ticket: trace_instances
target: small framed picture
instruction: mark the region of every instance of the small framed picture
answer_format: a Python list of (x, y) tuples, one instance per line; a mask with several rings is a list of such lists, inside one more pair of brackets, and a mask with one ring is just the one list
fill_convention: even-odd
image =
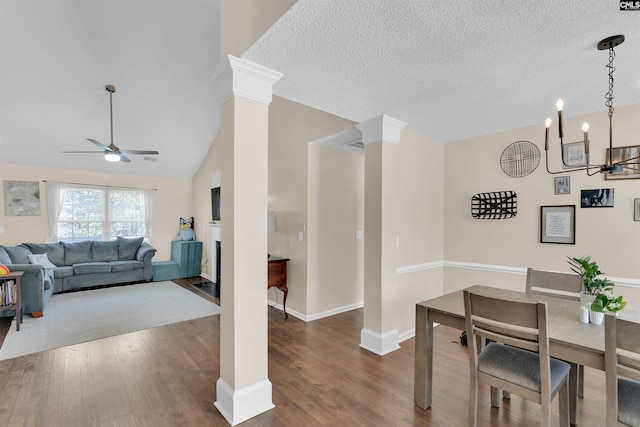
[(614, 207), (614, 188), (607, 188), (605, 189), (601, 189), (581, 190), (581, 208), (603, 208)]
[(640, 221), (640, 198), (634, 198), (634, 221)]
[(588, 165), (588, 159), (586, 154), (584, 141), (578, 141), (580, 142), (569, 143), (563, 144), (563, 156), (565, 164), (562, 166), (565, 168), (582, 167)]
[(557, 195), (566, 194), (570, 194), (570, 177), (568, 176), (563, 176), (559, 177), (555, 177), (554, 179), (554, 183), (555, 193)]
[(575, 205), (565, 205), (563, 206), (541, 206), (540, 217), (540, 243), (575, 244)]

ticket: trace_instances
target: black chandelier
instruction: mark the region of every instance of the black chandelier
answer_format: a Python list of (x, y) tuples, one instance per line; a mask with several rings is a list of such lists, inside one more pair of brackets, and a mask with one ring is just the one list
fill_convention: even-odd
[(549, 169), (548, 157), (549, 147), (549, 130), (551, 123), (551, 119), (547, 118), (545, 124), (546, 128), (545, 133), (545, 156), (547, 172), (551, 174), (559, 174), (577, 171), (586, 171), (587, 175), (592, 176), (598, 173), (607, 174), (621, 174), (625, 169), (638, 170), (630, 165), (640, 165), (640, 156), (633, 157), (626, 159), (620, 159), (614, 163), (613, 146), (613, 139), (612, 120), (614, 111), (613, 102), (613, 98), (614, 81), (613, 74), (615, 70), (613, 63), (615, 56), (614, 48), (624, 42), (625, 38), (623, 35), (615, 35), (602, 40), (597, 45), (598, 50), (609, 50), (608, 74), (609, 80), (609, 89), (605, 96), (605, 105), (608, 109), (609, 125), (609, 146), (608, 155), (604, 164), (591, 164), (589, 156), (589, 141), (588, 132), (589, 126), (587, 122), (583, 123), (582, 128), (584, 136), (583, 140), (577, 143), (583, 142), (584, 152), (584, 157), (580, 167), (573, 167), (567, 158), (570, 154), (569, 145), (573, 146), (575, 143), (565, 143), (563, 131), (562, 116), (563, 103), (562, 98), (558, 100), (556, 106), (558, 110), (558, 126), (561, 149), (562, 163), (565, 169), (561, 171), (553, 172)]

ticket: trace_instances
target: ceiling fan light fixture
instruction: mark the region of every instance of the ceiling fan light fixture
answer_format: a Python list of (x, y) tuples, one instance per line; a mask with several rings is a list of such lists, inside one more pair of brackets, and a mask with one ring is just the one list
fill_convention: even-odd
[(120, 156), (118, 153), (114, 153), (110, 152), (112, 153), (105, 153), (104, 156), (105, 160), (112, 162), (116, 162), (120, 161)]

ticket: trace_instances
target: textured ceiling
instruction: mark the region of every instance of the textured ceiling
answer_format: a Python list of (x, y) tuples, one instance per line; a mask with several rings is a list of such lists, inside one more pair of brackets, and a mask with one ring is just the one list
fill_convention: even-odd
[[(219, 0), (0, 0), (0, 162), (190, 179), (208, 151), (217, 131), (219, 109), (209, 77), (219, 59)], [(61, 154), (66, 150), (96, 150), (85, 138), (94, 138), (107, 145), (110, 141), (109, 120), (109, 96), (105, 84), (114, 84), (117, 92), (113, 95), (114, 143), (121, 149), (159, 150), (156, 162), (147, 161), (141, 156), (129, 156), (132, 163), (107, 163), (100, 154)]]
[[(408, 128), (439, 141), (447, 142), (538, 123), (554, 113), (555, 100), (561, 95), (565, 100), (565, 117), (604, 109), (607, 54), (594, 48), (598, 40), (614, 34), (624, 34), (628, 40), (617, 49), (616, 106), (640, 103), (640, 12), (621, 12), (618, 0), (462, 1), (427, 0), (300, 0), (242, 56), (285, 74), (273, 89), (276, 95), (359, 122), (384, 114), (409, 123)], [(209, 77), (219, 58), (219, 0), (0, 0), (0, 162), (190, 179), (210, 147), (218, 129), (219, 109)], [(122, 149), (156, 149), (161, 152), (156, 162), (145, 161), (141, 156), (132, 156), (132, 164), (107, 163), (97, 154), (60, 154), (65, 150), (93, 150), (86, 137), (109, 143), (109, 114), (106, 84), (114, 84), (114, 142)]]
[(358, 122), (384, 114), (408, 123), (409, 129), (443, 143), (539, 123), (555, 113), (555, 102), (558, 97), (565, 99), (565, 117), (603, 110), (608, 81), (606, 73), (607, 52), (596, 50), (597, 41), (612, 35), (623, 34), (627, 39), (616, 51), (615, 106), (640, 103), (640, 11), (619, 11), (619, 0), (540, 0), (536, 1), (418, 0), (393, 1), (337, 0), (300, 0), (245, 53), (244, 57), (285, 74), (274, 88), (274, 94)]

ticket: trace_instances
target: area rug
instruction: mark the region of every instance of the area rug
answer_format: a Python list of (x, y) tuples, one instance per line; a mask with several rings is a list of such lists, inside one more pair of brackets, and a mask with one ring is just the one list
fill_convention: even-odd
[(0, 351), (0, 360), (93, 340), (207, 316), (219, 314), (220, 310), (217, 305), (172, 282), (165, 281), (113, 287), (53, 295), (44, 310), (44, 317), (34, 318), (28, 315), (24, 316), (20, 331), (16, 332), (15, 317)]

